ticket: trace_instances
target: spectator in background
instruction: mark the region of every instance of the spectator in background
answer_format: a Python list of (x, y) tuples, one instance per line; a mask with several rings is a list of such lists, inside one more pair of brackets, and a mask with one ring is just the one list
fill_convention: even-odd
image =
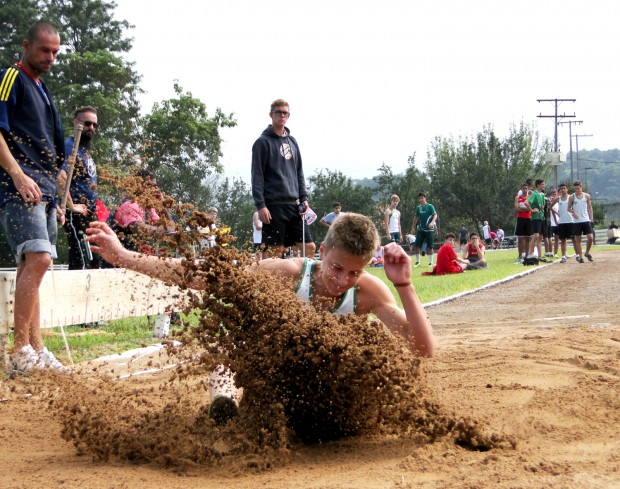
[(618, 227), (615, 223), (615, 220), (611, 220), (607, 232), (607, 238), (608, 236), (607, 244), (614, 244), (619, 237), (620, 237), (620, 233), (618, 231)]
[(482, 230), (484, 241), (486, 246), (491, 246), (492, 242), (492, 239), (490, 234), (491, 228), (489, 225), (488, 221), (484, 221), (484, 226), (483, 224)]
[(463, 223), (459, 232), (459, 243), (461, 252), (464, 252), (468, 243), (468, 231), (464, 224)]
[(559, 263), (566, 263), (568, 258), (567, 253), (567, 239), (573, 239), (573, 219), (568, 209), (569, 201), (570, 195), (569, 197), (567, 184), (561, 183), (559, 186), (559, 194), (552, 198), (550, 203), (552, 207), (557, 204), (558, 210), (558, 236), (560, 243), (560, 247), (562, 256)]
[(148, 253), (153, 251), (151, 246), (146, 244), (149, 238), (177, 231), (171, 219), (164, 223), (160, 223), (161, 218), (155, 209), (151, 207), (146, 210), (139, 201), (142, 200), (147, 201), (153, 199), (159, 201), (163, 200), (163, 195), (153, 174), (148, 169), (141, 169), (136, 172), (140, 186), (134, 190), (134, 195), (125, 197), (112, 217), (113, 221), (113, 228), (117, 233), (124, 247), (132, 251), (139, 251)]
[(496, 229), (496, 233), (497, 239), (496, 237), (498, 244), (498, 248), (501, 248), (502, 243), (505, 237), (505, 233), (503, 229), (499, 227)]
[[(531, 231), (532, 233), (529, 245), (529, 249), (527, 257), (531, 262), (546, 261), (542, 254), (542, 242), (544, 219), (545, 191), (545, 182), (542, 178), (535, 181), (535, 189), (530, 195), (524, 203), (527, 210), (531, 211)], [(538, 253), (535, 254), (535, 249)]]
[(256, 255), (257, 259), (260, 259), (261, 246), (262, 242), (262, 223), (259, 218), (258, 211), (255, 211), (252, 218), (253, 228), (253, 241), (254, 251)]
[(339, 217), (341, 210), (341, 204), (338, 202), (333, 202), (333, 211), (321, 218), (320, 223), (322, 226), (329, 228), (334, 221)]
[(481, 241), (479, 235), (476, 233), (471, 233), (469, 239), (465, 252), (463, 254), (463, 258), (469, 262), (467, 269), (476, 269), (487, 268), (487, 263), (485, 257), (486, 250), (484, 245)]
[(427, 202), (425, 194), (421, 191), (418, 195), (418, 200), (419, 204), (416, 208), (411, 228), (411, 234), (416, 233), (416, 262), (414, 266), (418, 267), (420, 263), (420, 252), (426, 243), (429, 260), (429, 266), (433, 266), (434, 244), (435, 226), (437, 218), (437, 213), (433, 205)]
[[(278, 99), (271, 103), (269, 115), (272, 122), (255, 142), (252, 148), (252, 167), (251, 182), (253, 198), (263, 226), (263, 242), (276, 257), (283, 254), (287, 239), (291, 239), (299, 247), (306, 250), (306, 256), (314, 257), (316, 248), (308, 228), (304, 228), (302, 217), (308, 210), (308, 196), (298, 142), (290, 135), (290, 131), (285, 125), (290, 115), (289, 104), (286, 100)], [(307, 245), (302, 245), (304, 238)]]
[(531, 233), (531, 212), (527, 207), (525, 203), (529, 195), (527, 183), (523, 183), (519, 193), (515, 198), (516, 225), (514, 233), (518, 240), (518, 250), (519, 256), (516, 264), (523, 264), (527, 255)]
[[(593, 260), (590, 251), (594, 241), (592, 221), (593, 221), (593, 212), (590, 194), (583, 192), (581, 181), (575, 181), (573, 185), (574, 189), (574, 194), (569, 197), (568, 210), (571, 214), (573, 218), (573, 230), (574, 240), (573, 244), (576, 252), (576, 260), (580, 263), (584, 263), (583, 256), (585, 256), (591, 263)], [(582, 246), (581, 241), (584, 234), (587, 240), (585, 254), (582, 255)]]
[(551, 191), (549, 201), (549, 222), (550, 226), (549, 233), (553, 240), (553, 257), (557, 257), (559, 246), (559, 237), (558, 232), (559, 220), (558, 222), (559, 214), (558, 204), (557, 201), (558, 191), (555, 187)]
[(437, 255), (437, 263), (433, 268), (433, 272), (423, 272), (423, 275), (440, 275), (460, 273), (464, 271), (470, 263), (468, 261), (458, 256), (454, 250), (455, 239), (455, 235), (451, 233), (446, 233), (444, 240), (444, 244), (439, 248)]
[[(69, 250), (69, 270), (97, 269), (101, 267), (101, 257), (95, 254), (89, 257), (84, 245), (85, 232), (91, 222), (98, 220), (97, 209), (98, 192), (97, 187), (97, 169), (94, 161), (89, 151), (92, 147), (94, 134), (98, 126), (97, 110), (91, 106), (83, 106), (75, 110), (73, 121), (74, 130), (79, 125), (83, 126), (82, 132), (74, 166), (67, 201), (67, 213), (64, 228), (66, 232)], [(65, 141), (65, 161), (58, 174), (57, 178), (60, 194), (64, 196), (69, 170), (69, 160), (74, 144), (74, 137), (70, 136)]]
[(393, 194), (390, 199), (390, 205), (384, 213), (384, 224), (386, 228), (387, 234), (391, 242), (399, 243), (402, 241), (401, 226), (401, 214), (397, 207), (400, 201), (399, 195)]

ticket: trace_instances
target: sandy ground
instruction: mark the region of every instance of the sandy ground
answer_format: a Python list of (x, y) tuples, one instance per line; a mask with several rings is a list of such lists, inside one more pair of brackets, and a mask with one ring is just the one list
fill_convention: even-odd
[[(149, 464), (136, 465), (122, 460), (99, 462), (79, 453), (60, 436), (62, 422), (50, 411), (46, 397), (30, 393), (28, 379), (3, 380), (0, 389), (0, 488), (224, 488), (404, 488), (408, 487), (501, 488), (620, 488), (620, 324), (618, 310), (620, 295), (620, 251), (598, 252), (593, 263), (578, 264), (574, 261), (542, 267), (537, 273), (428, 309), (439, 342), (436, 357), (423, 363), (424, 374), (438, 402), (455, 413), (470, 416), (487, 425), (490, 431), (514, 436), (518, 446), (481, 452), (466, 450), (447, 440), (422, 445), (410, 439), (356, 438), (317, 445), (297, 447), (287, 463), (265, 471), (217, 466), (194, 468), (181, 472)], [(167, 372), (121, 380), (158, 386)], [(145, 357), (135, 362), (141, 370), (151, 367), (152, 361)]]

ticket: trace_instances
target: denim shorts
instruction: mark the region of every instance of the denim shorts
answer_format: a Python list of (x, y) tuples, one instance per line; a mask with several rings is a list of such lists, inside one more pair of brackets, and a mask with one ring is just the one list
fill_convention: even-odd
[(51, 202), (42, 202), (38, 204), (31, 204), (20, 201), (9, 201), (0, 208), (0, 220), (8, 243), (15, 256), (15, 259), (18, 265), (26, 253), (49, 253), (53, 259), (57, 258), (56, 247), (57, 236), (56, 205)]

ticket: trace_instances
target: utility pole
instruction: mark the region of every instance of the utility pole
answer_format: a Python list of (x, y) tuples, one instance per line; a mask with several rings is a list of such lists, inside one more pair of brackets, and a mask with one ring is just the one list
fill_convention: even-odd
[(571, 178), (570, 183), (574, 182), (573, 169), (573, 163), (572, 142), (572, 126), (575, 124), (581, 124), (584, 122), (582, 121), (567, 121), (563, 122), (558, 122), (558, 124), (569, 124), (569, 140), (570, 152), (571, 174)]
[(589, 189), (588, 183), (587, 172), (589, 170), (594, 169), (594, 167), (586, 167), (585, 169), (584, 167), (585, 175), (585, 186), (586, 192), (591, 193)]
[[(558, 114), (558, 108), (561, 102), (576, 102), (576, 99), (555, 99), (537, 99), (537, 102), (553, 102), (555, 109), (554, 115), (544, 115), (543, 116), (541, 112), (537, 117), (542, 118), (554, 118), (554, 152), (558, 153), (558, 132), (557, 128), (559, 123), (558, 120), (567, 117), (575, 117), (575, 114), (569, 115), (565, 113), (561, 115)], [(556, 188), (558, 184), (558, 167), (554, 166), (555, 184)], [(571, 171), (572, 173), (572, 166)]]
[(579, 135), (574, 135), (576, 142), (576, 160), (577, 176), (577, 180), (580, 180), (580, 174), (579, 155), (579, 148), (578, 143), (579, 137), (590, 137), (594, 135), (590, 134), (581, 134)]

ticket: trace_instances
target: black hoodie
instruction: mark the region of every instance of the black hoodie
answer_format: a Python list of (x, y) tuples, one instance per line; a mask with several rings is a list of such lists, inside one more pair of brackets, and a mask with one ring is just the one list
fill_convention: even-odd
[(273, 131), (270, 124), (252, 146), (252, 192), (256, 208), (259, 210), (272, 204), (279, 204), (294, 203), (298, 200), (302, 202), (307, 200), (307, 192), (302, 165), (302, 160), (296, 140), (290, 135), (290, 131), (285, 126), (285, 135), (281, 137)]

